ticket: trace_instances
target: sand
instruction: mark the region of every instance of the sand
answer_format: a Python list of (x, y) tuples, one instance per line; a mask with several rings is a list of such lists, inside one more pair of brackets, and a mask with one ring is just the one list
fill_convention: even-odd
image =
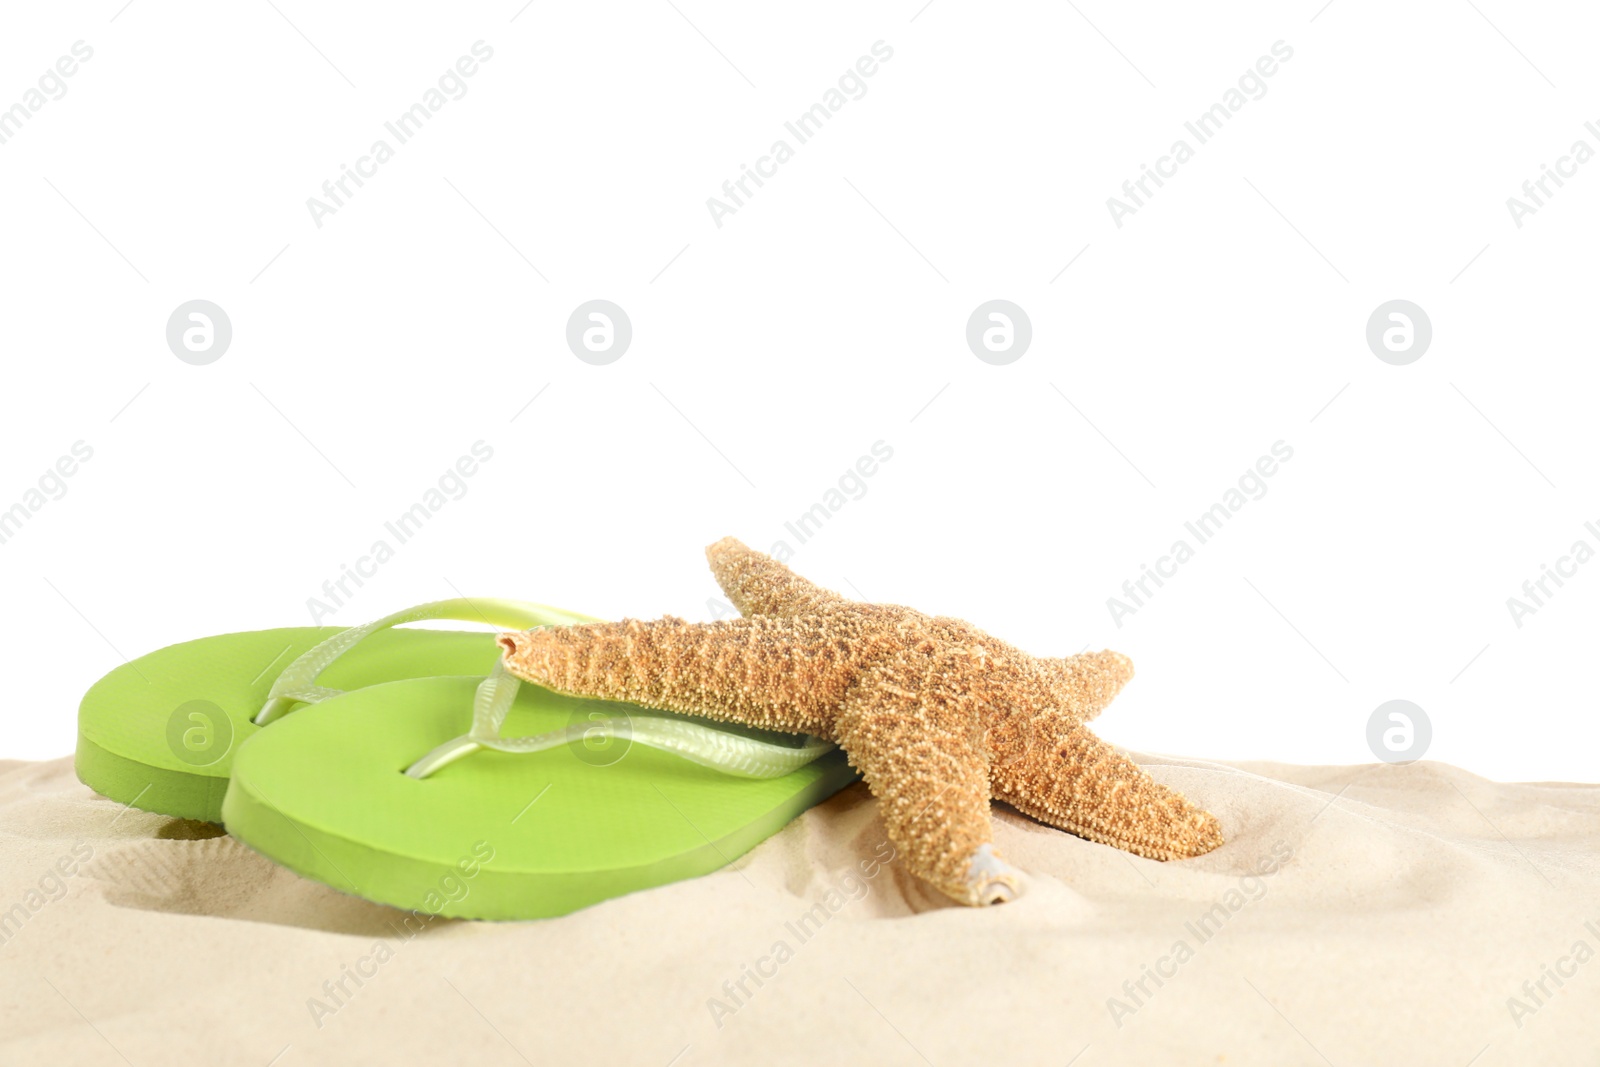
[(278, 868), (213, 828), (125, 809), (78, 784), (67, 761), (0, 764), (0, 1064), (476, 1064), (924, 1063), (1334, 1065), (1592, 1064), (1600, 1060), (1600, 786), (1494, 783), (1445, 765), (1313, 767), (1135, 757), (1221, 819), (1230, 842), (1202, 859), (1162, 864), (1079, 840), (996, 805), (998, 847), (1029, 876), (1020, 901), (984, 911), (948, 905), (898, 870), (866, 789), (852, 786), (720, 873), (603, 903), (561, 919), (509, 924), (413, 920), (408, 914), (341, 895)]

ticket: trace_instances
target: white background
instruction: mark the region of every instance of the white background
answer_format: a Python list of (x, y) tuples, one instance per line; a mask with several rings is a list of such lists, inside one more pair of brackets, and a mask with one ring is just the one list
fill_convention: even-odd
[[(843, 592), (963, 617), (1039, 655), (1110, 646), (1132, 655), (1140, 674), (1096, 727), (1118, 745), (1199, 757), (1366, 763), (1366, 719), (1383, 700), (1415, 700), (1433, 720), (1431, 757), (1506, 779), (1591, 779), (1598, 725), (1592, 659), (1600, 563), (1588, 565), (1518, 629), (1505, 602), (1600, 519), (1594, 484), (1594, 259), (1600, 160), (1587, 165), (1518, 229), (1505, 202), (1600, 119), (1594, 14), (1580, 6), (1483, 2), (1182, 5), (900, 3), (745, 5), (709, 1), (351, 6), (109, 2), (12, 7), (0, 38), (0, 108), (12, 105), (79, 39), (94, 55), (0, 150), (4, 383), (0, 510), (15, 503), (80, 439), (94, 456), (0, 551), (6, 698), (0, 756), (46, 759), (72, 750), (78, 694), (124, 658), (205, 633), (309, 623), (311, 599), (480, 439), (494, 458), (330, 620), (351, 625), (407, 604), (462, 593), (529, 598), (610, 617), (713, 616), (702, 547), (728, 533), (764, 550), (788, 540), (796, 570)], [(1294, 457), (1145, 607), (1116, 625), (1105, 604), (1280, 439)], [(1294, 56), (1136, 215), (1115, 226), (1105, 201), (1161, 154), (1280, 39)], [(320, 229), (305, 205), (481, 39), (494, 57)], [(894, 56), (741, 210), (716, 227), (706, 205), (881, 40)], [(1364, 342), (1367, 316), (1395, 297), (1417, 302), (1433, 320), (1433, 346), (1409, 367), (1380, 363)], [(625, 307), (635, 338), (614, 365), (588, 366), (565, 347), (566, 318), (593, 297)], [(963, 338), (968, 315), (994, 297), (1027, 309), (1033, 345), (1008, 367), (980, 363)], [(172, 309), (202, 297), (231, 316), (233, 345), (208, 367), (180, 363), (164, 341)], [(894, 456), (803, 546), (784, 530), (880, 439)]]

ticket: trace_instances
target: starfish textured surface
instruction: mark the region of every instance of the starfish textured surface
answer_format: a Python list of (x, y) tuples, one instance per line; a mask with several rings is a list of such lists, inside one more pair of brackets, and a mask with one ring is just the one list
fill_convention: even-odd
[(910, 871), (962, 903), (978, 905), (1010, 900), (1018, 891), (1017, 876), (993, 850), (989, 808), (991, 797), (1080, 837), (1160, 860), (1201, 856), (1224, 842), (1218, 820), (1153, 779), (1086, 728), (1134, 673), (1127, 657), (1108, 651), (1057, 659), (1033, 657), (957, 619), (929, 616), (908, 608), (855, 602), (815, 586), (769, 557), (727, 537), (706, 550), (713, 574), (743, 618), (696, 624), (672, 617), (543, 629), (501, 635), (507, 670), (525, 680), (563, 693), (614, 700), (781, 731), (812, 734), (839, 744), (880, 803), (888, 836)]

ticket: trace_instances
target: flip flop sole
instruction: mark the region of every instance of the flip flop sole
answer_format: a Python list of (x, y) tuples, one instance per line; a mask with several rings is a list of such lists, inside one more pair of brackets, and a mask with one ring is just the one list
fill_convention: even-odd
[[(616, 896), (712, 872), (727, 864), (857, 777), (838, 750), (784, 777), (768, 779), (737, 778), (640, 745), (609, 739), (599, 748), (576, 744), (532, 755), (480, 750), (418, 780), (403, 773), (417, 758), (467, 729), (478, 678), (420, 678), (375, 685), (296, 712), (240, 748), (223, 805), (224, 824), (233, 836), (284, 867), (349, 894), (425, 914), (477, 919), (531, 919), (561, 915)], [(570, 698), (524, 684), (506, 721), (505, 737), (547, 732), (596, 715), (623, 715), (641, 710), (629, 705)]]
[[(170, 646), (120, 666), (93, 685), (81, 702), (75, 769), (81, 781), (102, 795), (134, 808), (184, 818), (218, 823), (234, 756), (244, 740), (263, 729), (249, 721), (259, 712), (278, 673), (298, 656), (343, 628), (304, 627), (218, 635)], [(336, 689), (355, 689), (382, 682), (435, 675), (487, 674), (500, 655), (493, 634), (417, 629), (395, 629), (376, 632), (326, 670), (319, 683)]]

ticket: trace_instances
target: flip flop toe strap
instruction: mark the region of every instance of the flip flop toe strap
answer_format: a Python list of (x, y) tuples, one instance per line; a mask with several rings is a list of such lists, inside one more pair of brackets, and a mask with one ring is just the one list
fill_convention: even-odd
[(426, 603), (394, 613), (377, 620), (339, 632), (305, 652), (288, 666), (273, 683), (263, 707), (253, 720), (258, 725), (266, 725), (288, 712), (295, 703), (314, 703), (339, 695), (344, 691), (315, 684), (318, 678), (331, 664), (373, 633), (407, 623), (429, 620), (480, 622), (503, 629), (520, 629), (549, 625), (560, 626), (599, 621), (595, 618), (543, 605), (512, 600), (457, 598)]
[(536, 753), (600, 737), (626, 740), (677, 754), (696, 763), (733, 776), (752, 778), (776, 778), (795, 771), (834, 749), (833, 744), (811, 736), (796, 737), (794, 744), (775, 743), (670, 714), (632, 714), (597, 722), (577, 723), (543, 734), (509, 738), (500, 735), (505, 718), (514, 702), (521, 681), (506, 670), (502, 659), (476, 690), (472, 730), (433, 749), (404, 772), (409, 776), (423, 779), (446, 765), (482, 749), (521, 754)]

